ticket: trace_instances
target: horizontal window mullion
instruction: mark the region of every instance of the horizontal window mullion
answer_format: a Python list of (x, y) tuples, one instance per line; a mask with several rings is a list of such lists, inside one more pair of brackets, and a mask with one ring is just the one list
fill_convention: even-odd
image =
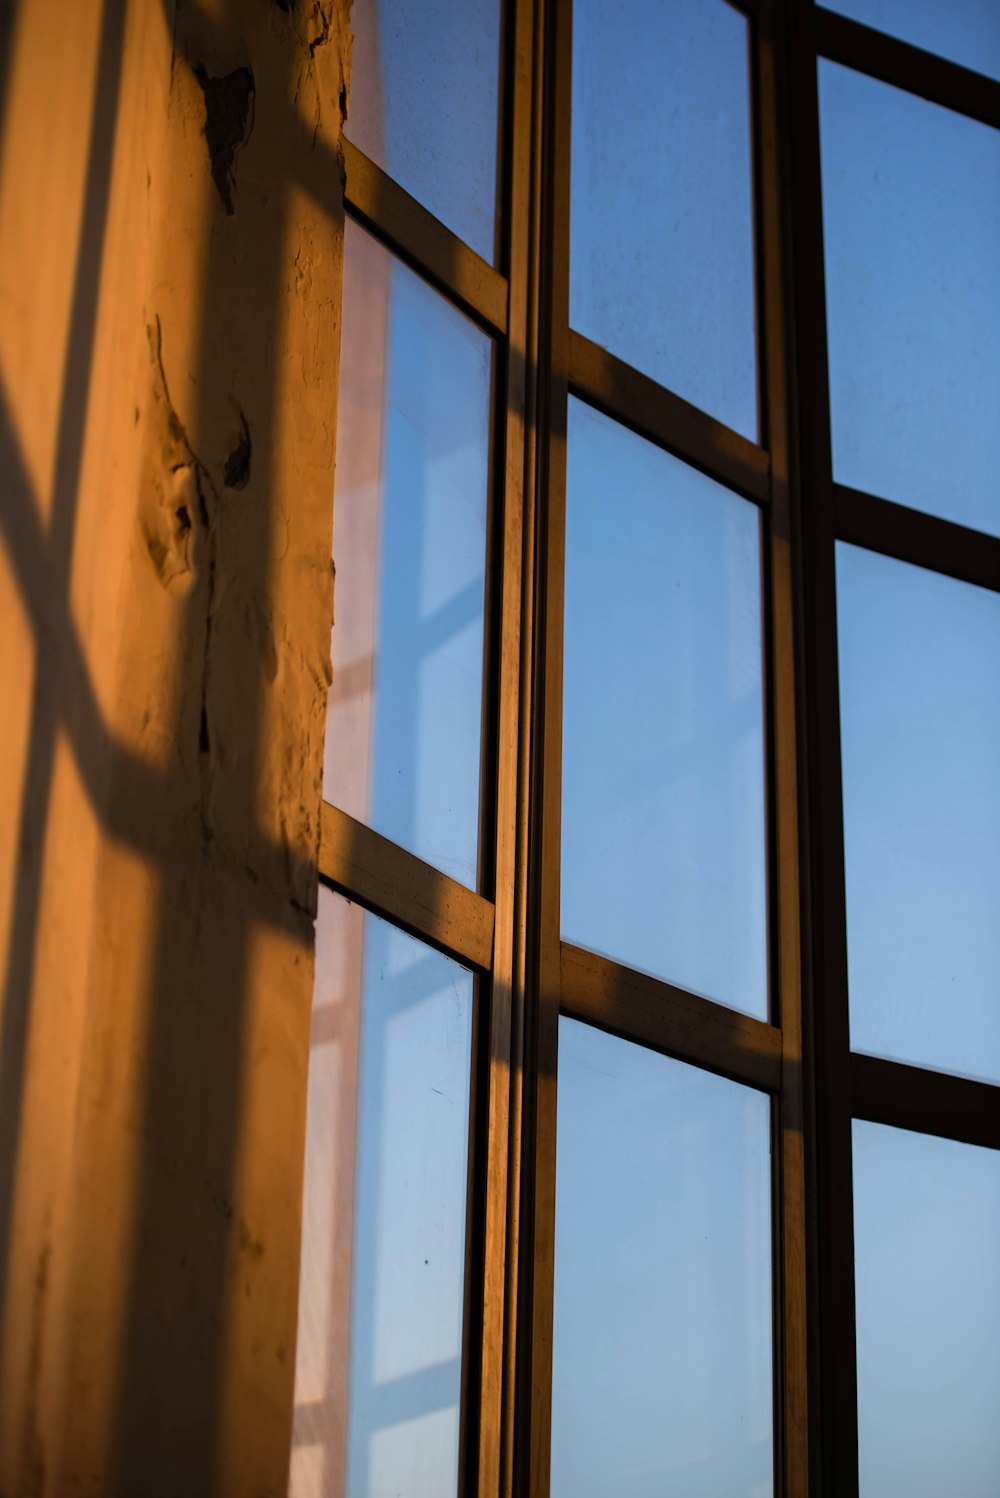
[(490, 901), (436, 869), (328, 802), (322, 805), (319, 875), (339, 892), (461, 962), (488, 973), (492, 963), (495, 908)]
[(840, 485), (834, 485), (836, 535), (838, 539), (995, 591), (1000, 591), (1000, 539), (950, 521)]
[(856, 1053), (851, 1056), (851, 1087), (853, 1116), (857, 1118), (988, 1147), (1000, 1149), (1000, 1087), (962, 1077)]
[(492, 332), (506, 336), (508, 321), (508, 281), (349, 141), (344, 139), (345, 199), (348, 208), (415, 268)]
[(815, 13), (817, 52), (822, 56), (991, 126), (1000, 127), (1000, 82), (834, 12), (817, 6)]
[(770, 463), (767, 451), (667, 389), (580, 334), (569, 331), (569, 383), (572, 391), (629, 427), (759, 504), (767, 503), (770, 496)]
[(561, 944), (560, 1012), (597, 1026), (617, 1035), (759, 1089), (775, 1093), (781, 1089), (782, 1037), (780, 1029), (565, 942)]

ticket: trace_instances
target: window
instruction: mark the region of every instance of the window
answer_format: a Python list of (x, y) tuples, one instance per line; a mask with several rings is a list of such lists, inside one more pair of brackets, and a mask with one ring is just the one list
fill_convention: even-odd
[(334, 557), (337, 585), (328, 735), (291, 1494), (651, 1496), (679, 1486), (695, 1498), (917, 1498), (951, 1490), (991, 1498), (1000, 1475), (997, 1232), (1000, 1090), (997, 921), (1000, 590), (998, 213), (1000, 100), (990, 19), (977, 4), (817, 8), (807, 0), (629, 0), (610, 11), (596, 0), (371, 0), (354, 15)]

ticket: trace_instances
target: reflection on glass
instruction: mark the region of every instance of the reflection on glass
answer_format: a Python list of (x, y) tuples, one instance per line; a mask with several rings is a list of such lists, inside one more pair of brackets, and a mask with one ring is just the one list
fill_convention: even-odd
[(1000, 80), (1000, 9), (995, 0), (828, 0), (830, 9), (952, 61)]
[(402, 1492), (409, 1498), (446, 1498), (457, 1490), (473, 981), (467, 971), (413, 939), (321, 887), (311, 1050), (294, 1429), (289, 1498), (379, 1498)]
[(324, 797), (454, 877), (474, 886), (477, 870), (486, 521), (492, 347), (486, 335), (349, 220), (345, 232), (344, 306), (334, 521), (335, 621), (332, 638), (333, 682), (329, 697), (324, 770)]
[(996, 534), (1000, 532), (1000, 135), (991, 128), (824, 60), (820, 64), (823, 190), (834, 477), (841, 483)]
[(1000, 1082), (1000, 778), (1000, 595), (847, 545), (837, 545), (837, 568), (845, 854), (851, 1039), (853, 1049)]
[(559, 1026), (559, 1053), (552, 1413), (552, 1498), (657, 1498), (671, 1493), (691, 1498), (760, 1498), (772, 1493), (769, 1101), (764, 1095), (564, 1018)]
[(371, 159), (486, 260), (493, 263), (496, 232), (498, 117), (500, 69), (501, 0), (359, 0), (350, 13), (354, 37), (347, 135)]
[(748, 21), (722, 0), (619, 0), (611, 25), (606, 0), (574, 0), (573, 21), (570, 320), (576, 330), (755, 441), (758, 434), (748, 46)]
[(754, 506), (577, 400), (570, 401), (568, 436), (566, 542), (562, 826), (562, 934), (564, 939), (763, 1018), (768, 1010), (759, 516)]
[(854, 1122), (854, 1164), (859, 1454), (860, 1498), (996, 1498), (1000, 1476), (1000, 1180), (1000, 1152), (865, 1122)]

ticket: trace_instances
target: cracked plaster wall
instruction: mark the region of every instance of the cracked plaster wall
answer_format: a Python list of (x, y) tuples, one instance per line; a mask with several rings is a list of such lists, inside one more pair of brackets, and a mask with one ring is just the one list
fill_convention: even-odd
[(5, 726), (0, 738), (0, 1310), (0, 1494), (282, 1494), (289, 1446), (323, 734), (332, 609), (331, 538), (342, 225), (339, 143), (350, 55), (349, 0), (18, 0), (0, 16), (0, 661)]

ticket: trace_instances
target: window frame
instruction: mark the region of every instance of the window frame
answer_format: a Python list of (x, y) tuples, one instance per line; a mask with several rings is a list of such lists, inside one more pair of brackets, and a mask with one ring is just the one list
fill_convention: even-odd
[[(560, 1012), (769, 1093), (772, 1105), (775, 1495), (858, 1497), (851, 1124), (855, 1117), (1000, 1148), (1000, 1087), (849, 1052), (834, 547), (842, 539), (1000, 592), (1000, 540), (834, 483), (831, 464), (816, 59), (827, 57), (1000, 129), (1000, 84), (804, 0), (728, 0), (749, 22), (761, 441), (754, 444), (569, 328), (569, 184), (572, 0), (507, 0), (502, 30), (498, 266), (490, 266), (345, 139), (345, 210), (496, 339), (486, 619), (479, 893), (468, 889), (325, 802), (318, 869), (324, 883), (462, 963), (477, 975), (460, 1489), (487, 1498), (548, 1494), (554, 1252), (556, 1100)], [(567, 401), (573, 393), (740, 494), (761, 509), (772, 1022), (762, 1022), (561, 942), (559, 908), (562, 655)]]
[(796, 343), (800, 467), (799, 534), (800, 693), (808, 769), (803, 790), (804, 814), (809, 826), (806, 923), (809, 935), (815, 1133), (813, 1175), (816, 1207), (811, 1236), (813, 1287), (811, 1340), (818, 1398), (814, 1434), (815, 1490), (857, 1498), (859, 1484), (853, 1214), (852, 1125), (854, 1117), (1000, 1148), (1000, 1087), (851, 1052), (848, 1025), (847, 947), (837, 639), (835, 548), (838, 539), (1000, 592), (1000, 550), (994, 537), (836, 484), (833, 479), (828, 376), (817, 59), (825, 58), (1000, 129), (1000, 84), (805, 0), (791, 4), (791, 53), (788, 85), (792, 126), (790, 161), (795, 251), (793, 309)]
[[(533, 1143), (533, 1264), (538, 1281), (531, 1311), (532, 1382), (527, 1463), (514, 1492), (548, 1492), (554, 1233), (556, 1096), (558, 1016), (561, 1012), (769, 1093), (772, 1100), (773, 1415), (775, 1491), (786, 1495), (806, 1493), (807, 1469), (804, 1098), (800, 983), (798, 858), (788, 417), (779, 171), (775, 8), (737, 6), (748, 17), (760, 405), (763, 443), (753, 443), (569, 329), (569, 168), (572, 20), (570, 4), (554, 6), (551, 144), (553, 190), (549, 301), (552, 312), (545, 588), (546, 604), (539, 869), (537, 1105)], [(559, 899), (563, 577), (566, 405), (572, 392), (743, 496), (761, 508), (768, 828), (770, 1023), (762, 1022), (560, 942)]]

